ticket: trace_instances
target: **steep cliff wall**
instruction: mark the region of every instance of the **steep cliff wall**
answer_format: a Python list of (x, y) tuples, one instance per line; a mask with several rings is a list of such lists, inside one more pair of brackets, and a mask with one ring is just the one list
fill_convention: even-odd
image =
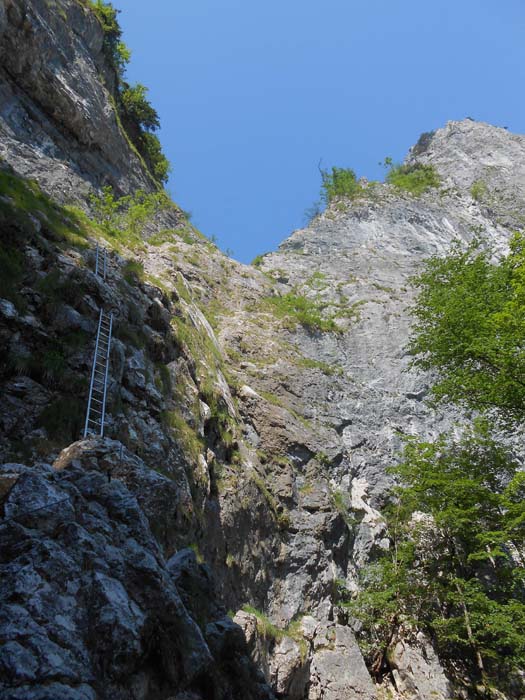
[[(412, 296), (409, 279), (425, 257), (483, 232), (503, 249), (512, 229), (520, 224), (525, 190), (525, 138), (473, 121), (455, 122), (419, 140), (408, 160), (435, 165), (443, 184), (418, 198), (384, 184), (365, 184), (357, 201), (338, 200), (264, 259), (258, 269), (231, 261), (192, 228), (175, 205), (163, 203), (139, 230), (113, 230), (85, 216), (87, 194), (109, 183), (117, 194), (156, 189), (121, 128), (112, 105), (113, 77), (104, 57), (102, 29), (87, 5), (72, 0), (0, 1), (1, 256), (0, 314), (0, 410), (2, 586), (0, 689), (1, 698), (270, 698), (341, 700), (378, 697), (388, 687), (376, 688), (369, 675), (351, 629), (337, 607), (337, 586), (356, 589), (358, 570), (387, 544), (380, 512), (389, 488), (386, 469), (396, 458), (401, 434), (434, 435), (455, 417), (436, 413), (424, 403), (430, 379), (409, 369), (406, 351)], [(115, 323), (106, 439), (80, 440), (99, 307), (113, 310)], [(429, 643), (422, 638), (396, 647), (391, 656), (391, 691), (405, 698), (456, 697)], [(111, 252), (107, 280), (94, 274), (93, 253), (97, 241)]]

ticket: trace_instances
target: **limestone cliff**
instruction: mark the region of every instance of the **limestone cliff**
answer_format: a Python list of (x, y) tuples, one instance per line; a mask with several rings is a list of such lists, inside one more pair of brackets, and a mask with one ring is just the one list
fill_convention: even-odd
[[(0, 265), (0, 387), (0, 486), (1, 522), (0, 698), (36, 700), (267, 698), (342, 700), (392, 695), (408, 699), (469, 697), (444, 671), (426, 638), (401, 640), (392, 651), (382, 686), (371, 681), (350, 624), (337, 608), (337, 585), (356, 589), (358, 570), (387, 543), (380, 511), (390, 487), (386, 469), (396, 457), (401, 434), (434, 435), (454, 419), (426, 406), (429, 378), (410, 370), (405, 347), (410, 328), (411, 276), (428, 254), (445, 252), (453, 240), (468, 241), (482, 232), (503, 248), (512, 230), (522, 225), (525, 184), (525, 137), (467, 119), (421, 137), (407, 160), (436, 166), (443, 184), (417, 198), (385, 184), (362, 183), (362, 196), (353, 201), (338, 200), (254, 267), (231, 261), (191, 227), (178, 207), (164, 203), (137, 232), (109, 232), (95, 218), (88, 196), (109, 184), (117, 195), (156, 191), (155, 183), (130, 143), (114, 109), (114, 79), (103, 50), (103, 31), (88, 4), (75, 0), (0, 0)], [(112, 349), (106, 439), (80, 440), (99, 307), (113, 310), (116, 333)], [(93, 255), (97, 242), (111, 252), (107, 279), (94, 274)]]

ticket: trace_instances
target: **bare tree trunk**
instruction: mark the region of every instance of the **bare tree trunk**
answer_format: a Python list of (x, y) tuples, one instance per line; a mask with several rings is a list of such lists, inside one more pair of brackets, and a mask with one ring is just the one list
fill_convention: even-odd
[(475, 643), (471, 625), (469, 612), (463, 598), (463, 594), (459, 585), (456, 580), (455, 586), (459, 596), (460, 596), (460, 603), (463, 613), (469, 642), (475, 654), (477, 666), (483, 676), (485, 671), (482, 657)]

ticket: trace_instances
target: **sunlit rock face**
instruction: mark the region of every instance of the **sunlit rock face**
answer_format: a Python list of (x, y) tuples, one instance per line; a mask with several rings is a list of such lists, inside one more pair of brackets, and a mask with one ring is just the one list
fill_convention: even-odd
[[(454, 240), (464, 244), (483, 234), (503, 251), (512, 231), (523, 226), (525, 183), (525, 138), (467, 119), (421, 137), (406, 160), (435, 166), (442, 184), (417, 197), (385, 184), (364, 183), (358, 199), (335, 201), (303, 230), (296, 231), (256, 267), (237, 264), (192, 230), (177, 208), (146, 224), (140, 241), (104, 239), (110, 253), (107, 280), (94, 275), (95, 228), (79, 246), (59, 236), (46, 212), (23, 211), (11, 192), (0, 198), (0, 244), (16, 254), (16, 289), (0, 300), (0, 477), (1, 603), (0, 698), (26, 700), (158, 700), (214, 700), (282, 697), (292, 700), (352, 700), (356, 698), (456, 698), (456, 694), (426, 638), (399, 641), (388, 657), (395, 686), (374, 684), (355, 641), (352, 623), (337, 608), (337, 589), (357, 590), (361, 569), (388, 545), (381, 513), (391, 484), (387, 469), (398, 457), (403, 434), (431, 438), (458, 420), (451, 411), (435, 412), (425, 403), (432, 378), (412, 370), (407, 350), (414, 293), (410, 280), (427, 256), (445, 253)], [(109, 183), (118, 195), (154, 187), (117, 121), (112, 102), (116, 80), (104, 55), (102, 27), (82, 1), (0, 0), (0, 148), (2, 171), (35, 180), (56, 202), (78, 204), (89, 213), (89, 193)], [(99, 307), (113, 310), (115, 325), (108, 392), (107, 440), (80, 440)], [(71, 212), (62, 211), (61, 227), (72, 226)], [(141, 275), (130, 275), (130, 260)]]

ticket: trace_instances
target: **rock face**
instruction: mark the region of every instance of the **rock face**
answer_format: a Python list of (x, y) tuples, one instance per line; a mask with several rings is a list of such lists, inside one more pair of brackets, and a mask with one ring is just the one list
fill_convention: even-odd
[[(295, 232), (256, 269), (228, 259), (171, 210), (143, 227), (143, 240), (123, 234), (119, 241), (91, 222), (81, 238), (75, 213), (52, 202), (86, 204), (87, 193), (109, 183), (118, 195), (152, 187), (150, 179), (119, 126), (111, 103), (115, 78), (104, 57), (102, 28), (86, 3), (75, 0), (0, 0), (0, 127), (2, 156), (0, 206), (0, 467), (1, 610), (0, 699), (181, 700), (278, 697), (293, 700), (350, 700), (392, 697), (408, 700), (458, 696), (427, 639), (397, 639), (387, 653), (388, 673), (377, 687), (370, 677), (346, 615), (338, 608), (338, 589), (357, 590), (361, 568), (388, 545), (381, 513), (390, 485), (386, 469), (395, 460), (403, 433), (431, 437), (455, 421), (451, 413), (437, 414), (424, 402), (432, 378), (413, 372), (405, 347), (410, 332), (411, 278), (425, 258), (484, 233), (502, 251), (512, 230), (523, 225), (525, 190), (525, 137), (467, 119), (421, 137), (407, 161), (434, 165), (442, 184), (418, 198), (384, 184), (365, 185), (356, 201), (337, 200), (303, 230)], [(111, 356), (106, 440), (80, 441), (97, 318), (101, 307), (112, 310), (116, 329)], [(110, 251), (106, 281), (93, 273), (93, 250), (98, 241)], [(33, 178), (51, 200), (19, 178)]]
[(153, 184), (138, 156), (130, 146), (118, 121), (114, 107), (114, 89), (116, 77), (105, 56), (103, 48), (104, 36), (101, 24), (85, 3), (74, 0), (62, 0), (52, 3), (41, 0), (1, 0), (0, 5), (0, 154), (20, 175), (38, 180), (43, 189), (63, 201), (82, 201), (93, 186), (112, 185), (118, 193), (126, 193), (140, 187), (151, 191)]
[[(155, 500), (155, 518), (166, 517), (161, 502), (172, 486), (168, 478), (150, 474), (141, 460), (124, 452), (115, 469), (109, 471), (101, 465), (111, 463), (119, 444), (89, 441), (72, 446), (53, 466), (42, 464), (32, 468), (17, 464), (2, 465), (2, 484), (12, 483), (3, 501), (4, 517), (0, 531), (2, 559), (0, 635), (3, 643), (0, 653), (0, 697), (81, 700), (100, 698), (156, 698), (179, 697), (204, 698), (271, 698), (272, 693), (249, 659), (242, 631), (212, 599), (205, 598), (207, 605), (199, 604), (198, 595), (213, 592), (210, 572), (197, 562), (193, 550), (182, 550), (167, 563), (137, 498), (146, 510)], [(169, 497), (164, 504), (170, 510)]]

